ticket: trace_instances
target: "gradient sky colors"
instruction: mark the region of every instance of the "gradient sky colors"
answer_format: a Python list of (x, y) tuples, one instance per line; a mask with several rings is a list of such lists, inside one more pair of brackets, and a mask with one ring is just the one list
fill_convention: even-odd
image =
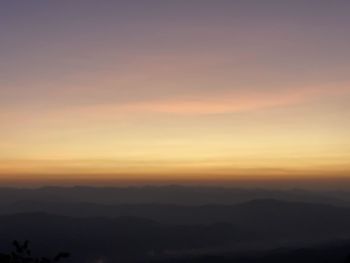
[(82, 1), (6, 0), (0, 2), (0, 184), (27, 184), (103, 182), (171, 182), (220, 183), (244, 181), (305, 179), (312, 180), (350, 179), (350, 2), (337, 0), (330, 1), (248, 0), (168, 0)]

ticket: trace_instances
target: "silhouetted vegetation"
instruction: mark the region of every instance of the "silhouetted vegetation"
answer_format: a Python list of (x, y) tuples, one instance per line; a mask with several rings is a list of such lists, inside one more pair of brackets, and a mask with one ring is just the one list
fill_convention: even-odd
[(29, 247), (29, 241), (27, 240), (22, 243), (22, 244), (16, 240), (14, 241), (13, 242), (14, 249), (12, 252), (8, 253), (0, 253), (0, 263), (48, 263), (59, 262), (63, 259), (70, 257), (70, 254), (66, 252), (61, 252), (52, 258), (42, 257), (37, 257), (32, 255), (32, 252)]

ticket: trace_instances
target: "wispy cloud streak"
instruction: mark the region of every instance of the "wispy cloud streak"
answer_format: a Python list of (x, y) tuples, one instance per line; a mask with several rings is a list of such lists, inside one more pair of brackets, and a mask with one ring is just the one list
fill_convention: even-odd
[(338, 95), (349, 92), (350, 89), (345, 87), (336, 87), (333, 89), (324, 89), (310, 88), (292, 89), (276, 92), (243, 93), (237, 94), (230, 92), (219, 94), (212, 96), (208, 94), (204, 96), (191, 97), (182, 96), (177, 98), (141, 101), (135, 102), (130, 102), (119, 104), (105, 104), (82, 107), (77, 112), (103, 115), (107, 116), (111, 114), (140, 114), (145, 113), (168, 114), (191, 115), (197, 115), (220, 114), (246, 112), (254, 111), (278, 107), (284, 107), (307, 102), (330, 95)]

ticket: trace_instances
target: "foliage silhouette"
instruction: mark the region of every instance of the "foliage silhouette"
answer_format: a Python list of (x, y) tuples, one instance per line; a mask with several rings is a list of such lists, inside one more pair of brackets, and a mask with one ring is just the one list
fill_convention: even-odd
[(50, 263), (59, 262), (63, 259), (70, 257), (70, 254), (66, 252), (61, 252), (59, 253), (54, 257), (52, 259), (44, 257), (33, 257), (32, 254), (31, 250), (29, 248), (29, 241), (27, 240), (23, 242), (23, 244), (14, 239), (13, 244), (15, 250), (7, 254), (5, 253), (0, 253), (0, 263)]

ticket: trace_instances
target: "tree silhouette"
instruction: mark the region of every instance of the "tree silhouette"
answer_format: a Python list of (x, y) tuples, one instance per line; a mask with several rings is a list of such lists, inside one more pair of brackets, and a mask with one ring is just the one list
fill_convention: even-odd
[(41, 257), (33, 257), (32, 254), (31, 250), (29, 248), (29, 241), (27, 240), (22, 243), (24, 244), (22, 244), (16, 240), (13, 241), (14, 250), (8, 254), (4, 253), (0, 253), (0, 263), (50, 263), (59, 262), (63, 259), (70, 257), (70, 254), (66, 252), (62, 252), (58, 253), (55, 257), (51, 258)]

